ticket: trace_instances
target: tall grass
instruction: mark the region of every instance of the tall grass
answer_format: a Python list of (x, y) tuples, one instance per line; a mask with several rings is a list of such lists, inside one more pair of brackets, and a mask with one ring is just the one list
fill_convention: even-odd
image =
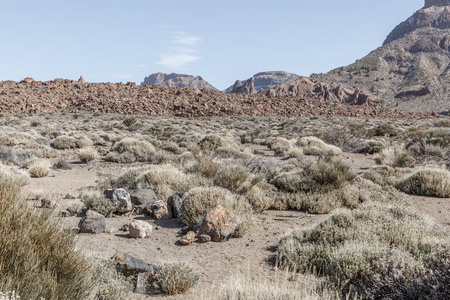
[(28, 206), (26, 202), (19, 197), (20, 189), (13, 177), (0, 173), (0, 291), (15, 291), (24, 299), (39, 299), (43, 296), (46, 300), (57, 299), (91, 299), (95, 287), (91, 281), (91, 271), (89, 265), (80, 253), (75, 250), (74, 235), (64, 231), (61, 225), (51, 218), (51, 214), (45, 211), (38, 211)]

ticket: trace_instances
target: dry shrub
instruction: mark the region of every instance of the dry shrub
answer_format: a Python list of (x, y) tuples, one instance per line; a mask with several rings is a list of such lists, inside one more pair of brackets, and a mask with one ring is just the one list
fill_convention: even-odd
[(410, 151), (406, 150), (404, 144), (401, 145), (397, 145), (383, 149), (380, 153), (376, 154), (375, 159), (376, 163), (382, 165), (386, 165), (394, 167), (414, 167), (416, 160)]
[(162, 149), (169, 152), (176, 154), (181, 154), (182, 152), (181, 148), (175, 143), (173, 142), (165, 142), (159, 147)]
[(368, 172), (364, 173), (363, 177), (370, 180), (379, 185), (384, 186), (388, 185), (395, 186), (398, 180), (404, 176), (413, 172), (413, 169), (407, 168), (395, 168), (388, 166), (382, 165), (384, 166), (378, 166), (371, 168)]
[(101, 191), (95, 190), (89, 190), (82, 193), (81, 197), (81, 201), (85, 204), (87, 208), (95, 211), (107, 217), (111, 217), (117, 208), (112, 202), (111, 200), (107, 199)]
[(345, 183), (350, 182), (355, 178), (355, 174), (351, 171), (350, 166), (340, 159), (329, 156), (320, 158), (317, 163), (301, 164), (298, 169), (290, 172), (281, 173), (270, 182), (279, 189), (286, 192), (325, 192), (342, 187)]
[(292, 142), (284, 138), (276, 138), (273, 142), (269, 144), (269, 148), (274, 151), (276, 156), (283, 156), (293, 148)]
[[(320, 284), (320, 280), (306, 280), (310, 278), (303, 277), (295, 282), (291, 282), (296, 277), (289, 272), (284, 272), (281, 276), (277, 274), (269, 279), (255, 278), (248, 275), (237, 274), (224, 282), (220, 285), (198, 291), (195, 295), (198, 300), (208, 300), (212, 299), (219, 300), (310, 300), (337, 300), (341, 299), (337, 292)], [(303, 279), (305, 282), (298, 282)]]
[(342, 152), (338, 147), (331, 145), (327, 144), (323, 141), (316, 137), (311, 136), (309, 137), (303, 137), (297, 142), (297, 146), (302, 148), (305, 155), (324, 156), (336, 156), (341, 154)]
[(135, 138), (124, 138), (115, 145), (112, 150), (105, 158), (106, 161), (116, 162), (123, 163), (132, 163), (138, 161), (142, 162), (147, 161), (151, 161), (155, 157), (156, 151), (153, 145), (145, 141), (141, 141)]
[(51, 167), (51, 163), (47, 160), (43, 159), (37, 159), (28, 167), (28, 171), (31, 176), (32, 177), (39, 178), (47, 176), (49, 172)]
[(215, 150), (218, 155), (222, 158), (226, 158), (243, 159), (247, 159), (253, 156), (253, 154), (249, 152), (245, 151), (241, 151), (237, 148), (231, 146), (227, 146), (225, 147), (220, 147)]
[(57, 136), (51, 143), (51, 147), (52, 147), (59, 150), (72, 149), (76, 147), (76, 139), (70, 136)]
[(325, 274), (329, 283), (341, 289), (344, 295), (350, 292), (355, 292), (365, 299), (373, 299), (375, 295), (382, 296), (384, 287), (389, 285), (390, 281), (401, 276), (406, 280), (415, 271), (421, 270), (428, 267), (422, 263), (422, 257), (436, 253), (442, 246), (449, 245), (449, 236), (446, 230), (427, 217), (402, 207), (376, 203), (367, 203), (352, 211), (344, 210), (339, 211), (313, 228), (295, 231), (281, 239), (278, 247), (277, 260), (279, 266), (303, 272), (315, 271), (321, 274)]
[(450, 173), (448, 170), (442, 169), (422, 168), (400, 179), (395, 186), (400, 190), (406, 193), (410, 194), (426, 196), (433, 196), (446, 198), (450, 197)]
[(184, 263), (172, 263), (168, 264), (164, 264), (160, 267), (160, 271), (157, 275), (157, 279), (161, 287), (164, 292), (171, 295), (184, 293), (197, 284), (200, 276), (194, 269)]
[(55, 219), (51, 217), (51, 211), (31, 209), (25, 201), (20, 198), (20, 189), (14, 180), (4, 175), (0, 175), (0, 246), (0, 291), (16, 291), (23, 299), (39, 299), (44, 298), (48, 300), (65, 298), (70, 299), (92, 299), (94, 289), (89, 264), (75, 248), (74, 235), (65, 231), (62, 225)]
[[(229, 190), (233, 193), (235, 193), (241, 190), (244, 184), (249, 178), (250, 174), (246, 168), (240, 165), (222, 165), (219, 169), (214, 179), (214, 185), (220, 186)], [(256, 179), (253, 185), (257, 183)]]
[(14, 177), (15, 184), (22, 186), (28, 185), (30, 182), (30, 175), (25, 171), (18, 168), (14, 166), (7, 166), (0, 163), (0, 176), (5, 176)]
[(83, 163), (88, 163), (94, 160), (98, 157), (98, 153), (96, 149), (92, 148), (84, 148), (83, 150), (82, 148), (78, 154), (78, 156), (79, 160)]
[(76, 148), (83, 148), (92, 147), (93, 145), (93, 141), (87, 137), (83, 135), (81, 136), (76, 138)]
[(39, 158), (54, 158), (59, 157), (59, 152), (56, 150), (46, 145), (44, 145), (36, 143), (28, 143), (24, 145), (22, 145), (16, 149), (16, 154), (19, 155), (31, 155), (31, 154)]
[(130, 298), (130, 295), (133, 290), (133, 285), (130, 279), (126, 278), (123, 274), (117, 271), (116, 267), (116, 263), (112, 260), (94, 260), (92, 263), (94, 271), (93, 279), (97, 284), (98, 282), (96, 295), (95, 299), (102, 300), (125, 300)]
[(0, 145), (5, 146), (14, 146), (18, 144), (19, 143), (15, 138), (8, 136), (2, 135), (4, 136), (0, 136)]
[(219, 204), (225, 207), (232, 209), (237, 206), (237, 202), (235, 198), (231, 193), (231, 192), (223, 188), (217, 187), (194, 187), (187, 192), (183, 197), (181, 209), (182, 214), (181, 221), (188, 226), (193, 226), (198, 225), (206, 213), (211, 210)]

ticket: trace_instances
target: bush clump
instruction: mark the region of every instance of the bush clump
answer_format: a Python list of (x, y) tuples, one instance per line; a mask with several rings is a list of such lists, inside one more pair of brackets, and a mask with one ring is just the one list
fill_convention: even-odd
[(184, 293), (197, 284), (199, 279), (199, 274), (191, 267), (184, 263), (172, 263), (170, 264), (164, 264), (160, 267), (160, 271), (157, 275), (157, 279), (161, 287), (164, 292), (171, 295)]
[(91, 190), (83, 193), (81, 197), (81, 201), (85, 204), (87, 208), (95, 211), (107, 217), (111, 217), (117, 208), (112, 202), (111, 200), (107, 199), (101, 191), (95, 190)]
[(28, 171), (32, 177), (39, 178), (47, 176), (49, 172), (51, 167), (51, 163), (47, 160), (43, 159), (37, 159), (29, 166)]
[(52, 148), (60, 150), (71, 149), (76, 148), (76, 142), (75, 138), (68, 136), (57, 136), (51, 143), (51, 147), (54, 147)]
[(450, 197), (450, 172), (444, 169), (424, 168), (416, 171), (409, 175), (407, 175), (403, 178), (399, 180), (395, 186), (400, 190), (406, 193), (410, 194), (426, 196), (434, 196), (439, 197), (446, 198)]
[[(303, 272), (314, 271), (326, 275), (330, 284), (341, 289), (343, 295), (353, 291), (365, 299), (372, 299), (383, 294), (384, 289), (391, 284), (395, 278), (401, 278), (406, 282), (410, 280), (413, 273), (427, 270), (433, 272), (437, 266), (430, 266), (424, 263), (422, 258), (430, 255), (434, 255), (443, 247), (447, 247), (449, 242), (449, 235), (443, 228), (427, 217), (403, 207), (378, 203), (367, 203), (352, 211), (344, 210), (339, 211), (315, 227), (304, 230), (297, 230), (281, 239), (278, 248), (277, 260), (279, 266)], [(396, 291), (402, 294), (406, 291)]]
[(78, 155), (79, 160), (83, 163), (88, 163), (94, 160), (98, 157), (98, 152), (93, 148), (83, 148), (85, 149), (81, 149)]
[(105, 158), (106, 161), (116, 162), (123, 163), (133, 163), (137, 161), (141, 162), (150, 161), (155, 158), (156, 151), (153, 145), (145, 141), (141, 141), (135, 138), (124, 138), (115, 145), (112, 150)]
[(52, 218), (51, 213), (44, 210), (31, 209), (27, 203), (20, 196), (20, 189), (12, 177), (0, 173), (0, 246), (0, 289), (4, 291), (14, 291), (24, 299), (38, 299), (45, 298), (46, 300), (59, 299), (63, 296), (68, 299), (91, 299), (94, 291), (90, 266), (81, 253), (75, 250), (74, 235), (66, 232), (56, 219)]
[(327, 144), (319, 138), (312, 136), (308, 137), (304, 137), (300, 139), (297, 143), (298, 146), (302, 148), (305, 155), (324, 156), (336, 156), (342, 153), (341, 149), (335, 146)]

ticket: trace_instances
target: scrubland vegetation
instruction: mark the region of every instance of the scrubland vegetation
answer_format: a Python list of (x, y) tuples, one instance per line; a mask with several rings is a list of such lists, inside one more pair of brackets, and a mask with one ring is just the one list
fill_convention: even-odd
[[(313, 214), (331, 214), (324, 221), (310, 228), (300, 228), (281, 237), (276, 256), (276, 266), (283, 272), (295, 272), (317, 277), (312, 285), (295, 288), (283, 278), (268, 283), (242, 276), (214, 289), (194, 287), (199, 279), (198, 272), (186, 264), (163, 265), (159, 278), (163, 292), (170, 294), (185, 293), (192, 287), (199, 299), (345, 299), (349, 297), (368, 299), (388, 297), (399, 299), (416, 299), (430, 295), (428, 299), (443, 299), (449, 296), (450, 243), (447, 230), (430, 218), (408, 208), (410, 201), (408, 194), (443, 198), (446, 202), (450, 196), (450, 124), (448, 120), (411, 119), (303, 118), (255, 118), (249, 117), (196, 119), (136, 117), (113, 115), (70, 114), (62, 115), (45, 114), (36, 116), (18, 115), (2, 116), (3, 124), (0, 136), (1, 181), (0, 240), (0, 292), (14, 291), (24, 299), (59, 299), (63, 294), (66, 299), (119, 299), (131, 291), (130, 284), (109, 266), (110, 262), (92, 262), (75, 249), (74, 234), (64, 229), (54, 214), (33, 208), (19, 196), (21, 187), (47, 176), (57, 176), (59, 171), (69, 172), (72, 165), (79, 163), (88, 168), (106, 164), (119, 164), (123, 171), (119, 173), (99, 173), (95, 187), (86, 188), (80, 195), (81, 204), (67, 207), (67, 211), (81, 217), (88, 210), (94, 210), (108, 218), (117, 213), (116, 207), (104, 194), (104, 189), (151, 190), (165, 204), (174, 193), (181, 193), (180, 227), (196, 228), (208, 213), (220, 204), (241, 223), (235, 237), (244, 237), (255, 215), (266, 210), (298, 210)], [(373, 156), (378, 165), (359, 173), (345, 158), (346, 153)]]

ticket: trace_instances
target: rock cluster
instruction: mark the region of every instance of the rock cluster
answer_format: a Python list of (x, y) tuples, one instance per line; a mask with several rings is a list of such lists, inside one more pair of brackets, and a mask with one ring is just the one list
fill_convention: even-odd
[(375, 101), (367, 101), (362, 105), (350, 105), (344, 101), (335, 103), (323, 98), (315, 98), (314, 92), (309, 98), (301, 95), (285, 95), (281, 96), (273, 95), (267, 96), (260, 94), (253, 95), (237, 94), (230, 94), (205, 90), (182, 88), (167, 88), (159, 86), (136, 86), (131, 84), (113, 83), (81, 83), (71, 80), (56, 79), (52, 81), (42, 82), (28, 80), (22, 82), (6, 81), (0, 82), (0, 113), (7, 113), (80, 112), (114, 113), (136, 115), (142, 114), (156, 116), (172, 116), (191, 117), (243, 115), (260, 116), (316, 116), (320, 115), (335, 116), (349, 116), (394, 117), (411, 116), (392, 111), (386, 111)]

